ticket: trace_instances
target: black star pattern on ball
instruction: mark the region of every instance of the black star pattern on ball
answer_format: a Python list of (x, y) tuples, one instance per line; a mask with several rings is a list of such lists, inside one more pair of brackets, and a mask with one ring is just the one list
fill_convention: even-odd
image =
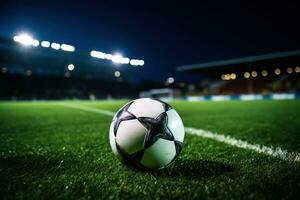
[(136, 117), (134, 115), (127, 111), (130, 106), (133, 102), (129, 103), (121, 110), (117, 113), (116, 117), (116, 121), (114, 127), (114, 135), (116, 136), (117, 131), (119, 126), (122, 121), (136, 119)]
[(141, 117), (137, 119), (149, 130), (148, 138), (146, 140), (145, 144), (145, 148), (149, 147), (150, 146), (160, 138), (172, 141), (174, 141), (174, 137), (170, 130), (168, 129), (167, 124), (168, 120), (167, 115), (164, 111), (163, 113), (159, 115), (156, 119), (145, 117)]
[(130, 164), (135, 166), (141, 169), (145, 169), (144, 168), (140, 163), (141, 160), (144, 154), (145, 149), (142, 150), (134, 153), (130, 155), (124, 152), (118, 144), (116, 142), (116, 147), (118, 151), (122, 156), (123, 159), (122, 160), (124, 164)]

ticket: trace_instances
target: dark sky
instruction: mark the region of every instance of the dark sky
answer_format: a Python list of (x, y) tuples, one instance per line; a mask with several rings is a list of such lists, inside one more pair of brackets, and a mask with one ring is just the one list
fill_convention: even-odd
[(146, 61), (141, 79), (151, 79), (162, 80), (174, 75), (176, 66), (253, 55), (287, 50), (298, 49), (300, 42), (300, 16), (298, 6), (292, 3), (278, 4), (274, 2), (264, 3), (255, 3), (219, 1), (209, 1), (198, 3), (187, 1), (176, 2), (172, 1), (135, 1), (24, 1), (16, 1), (12, 0), (0, 3), (0, 36), (12, 37), (19, 32), (26, 31), (30, 33), (37, 39), (69, 43), (87, 51), (94, 49), (106, 52), (119, 52), (128, 57), (142, 58)]

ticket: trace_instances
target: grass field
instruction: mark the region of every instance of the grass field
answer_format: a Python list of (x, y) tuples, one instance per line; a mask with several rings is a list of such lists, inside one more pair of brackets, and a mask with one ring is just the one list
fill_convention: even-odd
[[(156, 172), (143, 172), (131, 169), (125, 166), (113, 155), (108, 142), (108, 131), (111, 117), (97, 113), (80, 110), (62, 106), (60, 102), (2, 102), (0, 108), (0, 199), (44, 199), (61, 198), (76, 199), (80, 198), (89, 199), (158, 199), (162, 198), (179, 199), (300, 199), (300, 162), (292, 162), (233, 146), (210, 139), (188, 134), (186, 136), (184, 149), (174, 164), (170, 167), (164, 170)], [(172, 102), (172, 106), (177, 109), (187, 127), (198, 128), (230, 136), (250, 143), (268, 146), (279, 147), (290, 152), (300, 152), (300, 101), (253, 101), (249, 102), (229, 101), (227, 102)], [(95, 102), (63, 102), (72, 105), (80, 105), (113, 111), (118, 110), (125, 102), (120, 101), (112, 102), (99, 101)]]

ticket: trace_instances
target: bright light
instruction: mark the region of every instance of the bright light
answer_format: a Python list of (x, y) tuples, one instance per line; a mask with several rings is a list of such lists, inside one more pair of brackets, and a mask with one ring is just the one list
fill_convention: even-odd
[(276, 71), (274, 71), (276, 75), (280, 75), (281, 71), (278, 67), (277, 69), (274, 70)]
[(48, 41), (42, 41), (41, 44), (41, 46), (46, 48), (50, 47), (50, 42)]
[(20, 34), (22, 35), (17, 35), (13, 37), (13, 40), (16, 42), (18, 42), (24, 45), (28, 46), (30, 45), (35, 46), (39, 46), (39, 42), (40, 43), (38, 40), (34, 39), (30, 36), (27, 34)]
[(254, 76), (254, 78), (258, 76), (256, 75), (258, 75), (256, 71), (252, 71), (251, 74), (253, 78)]
[(56, 50), (59, 50), (60, 48), (60, 44), (56, 43), (52, 43), (51, 45), (51, 49), (52, 48)]
[(230, 80), (230, 74), (225, 74), (225, 80)]
[(114, 59), (113, 58), (113, 55), (111, 54), (105, 54), (105, 59), (110, 60)]
[(18, 39), (18, 43), (19, 42), (25, 45), (31, 45), (33, 40), (32, 37), (31, 37), (28, 35), (27, 35), (23, 34), (25, 35), (20, 35)]
[(295, 72), (298, 73), (300, 72), (300, 67), (298, 66), (296, 67), (295, 68)]
[(129, 64), (130, 60), (130, 59), (126, 57), (127, 58), (122, 58), (121, 63), (124, 64)]
[(14, 36), (13, 39), (15, 42), (19, 42), (19, 36)]
[[(129, 57), (124, 57), (120, 54), (111, 54), (98, 51), (94, 50), (93, 49), (90, 53), (91, 56), (97, 58), (103, 59), (110, 60), (115, 63), (125, 64), (129, 64), (133, 66), (143, 66), (144, 64), (144, 60), (133, 59), (127, 58)], [(60, 47), (63, 48), (63, 45)]]
[(115, 71), (114, 76), (116, 77), (120, 77), (121, 73), (119, 71)]
[(261, 73), (263, 77), (264, 75), (264, 77), (268, 75), (268, 72), (265, 70), (264, 69)]
[(75, 51), (75, 47), (71, 45), (66, 44), (62, 44), (61, 47), (61, 48), (63, 51), (74, 52)]
[(40, 42), (37, 40), (32, 40), (32, 45), (36, 47), (39, 46)]
[(236, 80), (236, 74), (235, 73), (231, 73), (230, 78), (234, 80), (235, 78)]
[(249, 72), (245, 72), (244, 75), (245, 78), (249, 78), (250, 77), (250, 73)]
[(294, 70), (290, 67), (288, 68), (287, 69), (287, 73), (291, 74), (293, 71)]
[(93, 50), (93, 51), (90, 52), (90, 54), (91, 56), (96, 58), (105, 59), (106, 58), (106, 54), (102, 52)]
[(31, 45), (33, 44), (33, 40), (32, 37), (27, 34), (23, 34), (15, 36), (14, 36), (13, 40), (20, 43), (24, 45)]
[(140, 66), (143, 66), (144, 64), (144, 60), (140, 60)]
[(130, 60), (130, 65), (135, 66), (137, 65), (137, 60), (133, 59)]
[(226, 80), (226, 78), (225, 74), (222, 74), (221, 77), (222, 80)]
[(174, 83), (175, 79), (173, 77), (169, 77), (167, 80), (168, 83), (170, 84)]
[(144, 61), (142, 60), (135, 59), (131, 59), (130, 62), (131, 65), (134, 66), (143, 66), (144, 65)]
[[(125, 64), (129, 64), (133, 66), (143, 66), (144, 64), (144, 60), (133, 59), (127, 58), (129, 57), (124, 57), (120, 54), (111, 54), (98, 51), (94, 50), (93, 49), (90, 53), (91, 56), (97, 58), (103, 59), (110, 60), (115, 63)], [(63, 45), (60, 47), (63, 48)]]
[(69, 64), (68, 66), (68, 70), (73, 71), (75, 67), (73, 64)]
[(123, 58), (121, 55), (117, 54), (118, 55), (113, 55), (112, 58), (112, 62), (117, 63), (121, 63)]

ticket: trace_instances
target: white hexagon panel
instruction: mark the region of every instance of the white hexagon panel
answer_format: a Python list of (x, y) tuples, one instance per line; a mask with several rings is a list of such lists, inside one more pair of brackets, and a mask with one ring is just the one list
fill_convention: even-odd
[(116, 135), (116, 142), (125, 153), (130, 154), (136, 153), (144, 148), (145, 141), (149, 132), (137, 119), (134, 119), (130, 120), (122, 121), (119, 125)]
[(146, 149), (143, 156), (141, 160), (141, 164), (146, 167), (152, 169), (156, 169), (167, 166), (174, 158), (176, 156), (176, 152), (175, 143), (172, 141), (159, 138), (156, 142)]
[(172, 133), (176, 141), (183, 142), (185, 136), (185, 132), (183, 123), (180, 116), (178, 114), (174, 109), (172, 109), (165, 112), (167, 113), (168, 121), (167, 125), (170, 130)]
[(164, 105), (160, 102), (159, 101), (148, 98), (142, 98), (140, 99), (134, 100), (132, 104), (129, 106), (128, 111), (137, 117), (137, 118), (142, 117), (156, 118), (162, 113), (165, 111)]

